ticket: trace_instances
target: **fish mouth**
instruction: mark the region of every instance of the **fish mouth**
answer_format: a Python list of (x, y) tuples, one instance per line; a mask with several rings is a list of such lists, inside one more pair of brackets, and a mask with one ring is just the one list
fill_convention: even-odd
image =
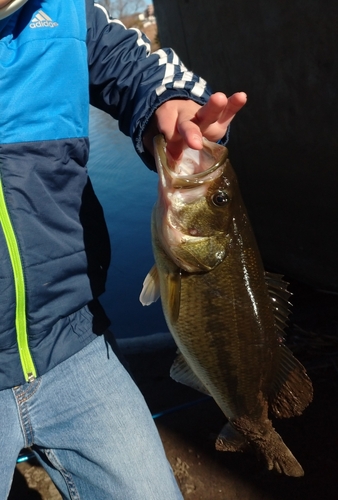
[(194, 150), (187, 148), (183, 153), (183, 158), (179, 162), (169, 161), (166, 149), (166, 142), (164, 136), (161, 134), (154, 137), (154, 145), (155, 159), (159, 176), (160, 176), (163, 187), (170, 187), (175, 189), (184, 188), (193, 188), (199, 185), (210, 182), (221, 175), (220, 169), (222, 170), (228, 155), (227, 149), (220, 145), (208, 141), (207, 139), (203, 138), (203, 150)]
[(172, 161), (166, 149), (166, 143), (163, 135), (159, 135), (154, 138), (154, 147), (155, 157), (159, 179), (159, 196), (153, 220), (158, 240), (165, 252), (178, 267), (188, 272), (204, 272), (209, 271), (218, 265), (224, 258), (224, 248), (223, 239), (219, 242), (219, 235), (213, 233), (210, 227), (202, 228), (198, 223), (182, 218), (183, 213), (196, 203), (205, 198), (210, 187), (219, 178), (224, 175), (228, 152), (224, 146), (203, 139), (203, 150), (194, 150), (187, 148), (183, 154), (183, 159), (178, 162)]

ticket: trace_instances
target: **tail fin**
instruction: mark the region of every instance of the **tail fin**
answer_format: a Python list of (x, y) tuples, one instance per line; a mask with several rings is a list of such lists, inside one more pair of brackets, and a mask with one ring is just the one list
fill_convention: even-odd
[(253, 450), (258, 456), (258, 458), (265, 462), (268, 470), (274, 470), (279, 473), (289, 476), (298, 477), (303, 476), (304, 472), (302, 467), (289, 449), (285, 444), (279, 434), (274, 429), (270, 420), (266, 420), (262, 423), (257, 421), (253, 422), (244, 417), (228, 423), (222, 430), (216, 441), (216, 449), (219, 451), (246, 451), (249, 449)]
[(287, 476), (300, 477), (304, 475), (304, 471), (302, 467), (290, 450), (285, 444), (279, 434), (274, 430), (266, 441), (266, 442), (260, 440), (250, 444), (261, 454), (266, 463), (269, 470), (275, 470), (279, 473), (287, 475)]

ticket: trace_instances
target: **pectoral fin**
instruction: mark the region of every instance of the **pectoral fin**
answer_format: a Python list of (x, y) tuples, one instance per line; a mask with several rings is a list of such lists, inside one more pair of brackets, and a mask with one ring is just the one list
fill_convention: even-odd
[(143, 287), (139, 299), (143, 306), (148, 305), (152, 303), (157, 301), (160, 296), (160, 284), (158, 272), (156, 263), (151, 269), (147, 275), (143, 283)]

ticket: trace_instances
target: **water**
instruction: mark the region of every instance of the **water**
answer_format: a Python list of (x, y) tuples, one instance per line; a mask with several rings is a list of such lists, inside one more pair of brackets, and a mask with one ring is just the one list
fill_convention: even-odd
[(151, 247), (150, 224), (151, 211), (157, 196), (157, 174), (148, 170), (135, 152), (130, 139), (120, 132), (117, 123), (110, 116), (91, 107), (90, 118), (90, 136), (91, 146), (88, 168), (94, 188), (104, 210), (110, 236), (112, 249), (112, 260), (108, 276), (106, 292), (100, 299), (112, 323), (112, 329), (118, 338), (141, 336), (167, 331), (159, 301), (147, 307), (143, 307), (138, 300), (144, 278), (154, 263)]

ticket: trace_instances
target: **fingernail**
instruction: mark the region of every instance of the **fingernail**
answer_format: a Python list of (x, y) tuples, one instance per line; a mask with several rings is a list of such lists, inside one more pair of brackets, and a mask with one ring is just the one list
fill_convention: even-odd
[(195, 142), (200, 144), (201, 146), (203, 142), (202, 136), (196, 134), (196, 135), (193, 136), (193, 138)]

